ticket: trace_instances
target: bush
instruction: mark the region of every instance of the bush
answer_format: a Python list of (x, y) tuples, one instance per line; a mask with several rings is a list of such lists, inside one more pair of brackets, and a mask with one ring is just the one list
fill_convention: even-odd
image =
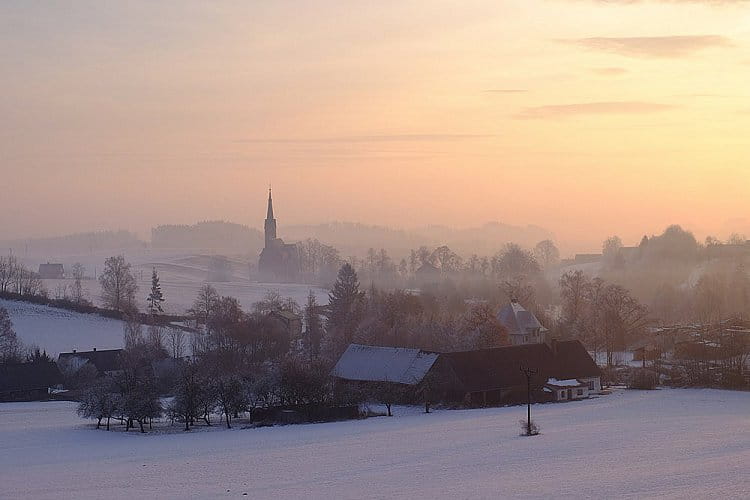
[(628, 384), (628, 389), (651, 390), (656, 388), (658, 381), (658, 375), (652, 371), (643, 369), (638, 369), (631, 372)]
[(534, 436), (540, 434), (540, 428), (537, 423), (532, 419), (529, 427), (528, 421), (525, 419), (521, 419), (519, 422), (521, 429), (521, 436)]

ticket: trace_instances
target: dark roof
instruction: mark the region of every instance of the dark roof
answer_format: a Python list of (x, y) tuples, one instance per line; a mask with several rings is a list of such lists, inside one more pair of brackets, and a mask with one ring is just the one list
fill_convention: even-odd
[(548, 344), (527, 344), (471, 351), (447, 353), (441, 355), (449, 364), (465, 391), (470, 392), (477, 392), (517, 386), (526, 385), (526, 377), (521, 371), (522, 366), (537, 370), (532, 379), (532, 385), (539, 386), (550, 378), (561, 380), (601, 376), (601, 371), (580, 342), (576, 341), (555, 342), (555, 354)]
[(121, 370), (120, 358), (119, 360), (122, 349), (113, 349), (111, 350), (98, 350), (78, 352), (62, 353), (59, 354), (58, 361), (65, 361), (74, 358), (80, 358), (85, 359), (95, 367), (100, 375), (107, 372)]
[(441, 355), (446, 359), (465, 390), (469, 392), (478, 392), (522, 385), (526, 385), (526, 376), (520, 371), (521, 366), (528, 367), (539, 371), (534, 378), (538, 383), (542, 383), (553, 376), (554, 360), (550, 348), (545, 344), (526, 344), (521, 345), (470, 351), (448, 353)]
[(61, 375), (55, 363), (51, 362), (37, 362), (35, 363), (22, 363), (0, 364), (0, 392), (5, 391), (23, 391), (37, 389), (46, 389), (54, 386), (61, 382)]
[(511, 301), (509, 304), (499, 311), (497, 318), (500, 323), (507, 329), (510, 334), (528, 334), (530, 330), (540, 329), (545, 332), (546, 330), (533, 313), (528, 311), (516, 301)]
[(579, 340), (572, 340), (570, 341), (555, 341), (555, 368), (554, 377), (561, 380), (566, 379), (601, 376), (601, 371)]

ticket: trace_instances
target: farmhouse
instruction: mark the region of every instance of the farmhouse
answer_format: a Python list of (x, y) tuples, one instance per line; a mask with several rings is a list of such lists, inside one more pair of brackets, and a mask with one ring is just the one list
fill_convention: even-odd
[(431, 391), (440, 391), (440, 400), (471, 406), (486, 406), (518, 403), (527, 400), (527, 380), (520, 367), (527, 367), (536, 371), (531, 380), (531, 387), (536, 401), (580, 399), (601, 392), (601, 371), (579, 341), (554, 341), (550, 344), (527, 344), (462, 352), (436, 353), (415, 349), (350, 345), (332, 371), (333, 378), (354, 383), (389, 383), (415, 387), (421, 384), (430, 385)]
[(417, 349), (370, 346), (355, 344), (351, 344), (342, 355), (333, 369), (332, 376), (338, 379), (353, 382), (382, 382), (409, 385), (418, 385), (432, 368), (439, 356), (438, 354)]
[(95, 348), (91, 351), (80, 351), (73, 350), (72, 352), (59, 354), (57, 363), (61, 371), (66, 372), (73, 372), (77, 371), (86, 364), (93, 365), (97, 372), (98, 376), (110, 375), (118, 373), (122, 370), (120, 362), (120, 355), (123, 349), (99, 350)]

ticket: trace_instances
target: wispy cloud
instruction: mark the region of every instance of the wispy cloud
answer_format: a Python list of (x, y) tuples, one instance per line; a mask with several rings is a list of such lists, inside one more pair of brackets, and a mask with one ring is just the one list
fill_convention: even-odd
[(560, 41), (577, 45), (590, 49), (611, 52), (633, 57), (660, 57), (665, 58), (686, 56), (701, 50), (714, 47), (729, 47), (733, 45), (728, 38), (717, 35), (693, 35), (691, 36), (663, 36), (641, 37), (596, 37), (561, 40)]
[(488, 93), (499, 93), (504, 94), (519, 93), (523, 93), (528, 91), (525, 89), (488, 89), (483, 91), (483, 92)]
[(255, 143), (345, 143), (390, 142), (430, 142), (453, 141), (477, 139), (492, 137), (492, 135), (480, 134), (394, 134), (390, 135), (373, 135), (351, 136), (322, 137), (318, 138), (263, 138), (241, 139), (236, 140), (235, 142)]
[(616, 76), (621, 75), (627, 73), (627, 71), (625, 68), (617, 67), (600, 67), (598, 68), (593, 68), (590, 70), (597, 74), (604, 76)]
[(547, 119), (562, 118), (580, 115), (615, 114), (639, 114), (666, 111), (674, 108), (674, 106), (665, 104), (635, 101), (616, 101), (612, 102), (597, 102), (530, 107), (517, 114), (515, 118), (526, 119)]

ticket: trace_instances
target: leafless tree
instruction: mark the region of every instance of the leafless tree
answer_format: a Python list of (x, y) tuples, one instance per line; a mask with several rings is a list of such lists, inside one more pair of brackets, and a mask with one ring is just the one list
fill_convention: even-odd
[(180, 328), (170, 327), (167, 331), (167, 343), (170, 354), (174, 359), (179, 359), (183, 357), (185, 345), (184, 333)]
[(85, 267), (80, 263), (76, 263), (72, 265), (71, 275), (72, 273), (73, 282), (70, 288), (71, 296), (71, 300), (77, 304), (83, 304), (88, 302), (86, 297), (87, 293), (83, 286), (83, 281), (85, 277)]
[(552, 240), (547, 239), (539, 242), (534, 248), (534, 255), (537, 261), (539, 262), (543, 269), (548, 269), (557, 265), (560, 257), (559, 251), (555, 244)]
[(102, 273), (99, 277), (99, 281), (102, 289), (103, 301), (106, 307), (123, 312), (135, 307), (135, 296), (137, 289), (137, 283), (135, 277), (131, 271), (131, 265), (127, 263), (122, 255), (107, 258), (105, 261), (105, 267)]

